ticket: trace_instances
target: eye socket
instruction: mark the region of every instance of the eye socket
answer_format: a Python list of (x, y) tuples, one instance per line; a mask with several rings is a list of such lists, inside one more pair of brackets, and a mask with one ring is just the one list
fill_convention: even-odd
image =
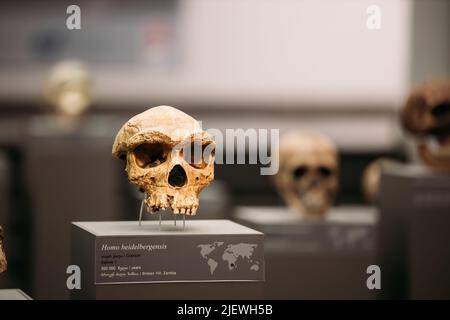
[(167, 158), (165, 147), (162, 143), (145, 143), (138, 146), (134, 149), (134, 153), (137, 165), (142, 168), (150, 168), (155, 167), (165, 162)]
[(329, 168), (322, 166), (319, 167), (319, 172), (321, 176), (327, 177), (331, 176), (332, 172), (333, 171)]
[(212, 157), (214, 157), (215, 152), (215, 148), (209, 143), (202, 144), (201, 141), (193, 141), (185, 148), (183, 148), (182, 153), (183, 157), (187, 163), (193, 167), (198, 169), (202, 169), (206, 167), (209, 163)]
[(442, 103), (434, 107), (431, 111), (432, 115), (435, 117), (444, 117), (448, 115), (450, 115), (450, 103), (446, 102), (448, 103)]
[(300, 166), (296, 168), (293, 172), (293, 177), (296, 179), (298, 179), (302, 177), (306, 174), (307, 168), (304, 166)]

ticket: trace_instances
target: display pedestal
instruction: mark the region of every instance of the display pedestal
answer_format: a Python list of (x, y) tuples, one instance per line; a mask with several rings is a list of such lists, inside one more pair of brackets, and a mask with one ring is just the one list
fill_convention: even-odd
[(375, 242), (376, 214), (373, 209), (365, 207), (353, 207), (333, 208), (324, 220), (318, 220), (312, 221), (303, 219), (297, 214), (284, 207), (238, 207), (235, 217), (238, 221), (265, 234), (266, 279), (265, 288), (265, 297), (269, 299), (369, 299), (377, 297), (375, 292), (366, 288), (367, 277), (366, 270), (369, 265), (375, 264)]
[(66, 286), (67, 275), (65, 271), (70, 261), (70, 223), (75, 220), (121, 220), (125, 218), (121, 209), (124, 203), (120, 191), (121, 179), (126, 180), (121, 164), (111, 157), (111, 146), (114, 136), (120, 126), (121, 119), (104, 116), (94, 116), (83, 118), (77, 128), (69, 131), (59, 125), (56, 117), (48, 116), (32, 117), (25, 147), (26, 170), (28, 179), (27, 190), (32, 210), (30, 232), (32, 236), (30, 242), (34, 245), (31, 264), (31, 294), (37, 299), (69, 299), (69, 293)]
[(448, 247), (450, 242), (450, 175), (432, 173), (423, 167), (411, 165), (400, 165), (393, 168), (386, 168), (381, 176), (380, 199), (380, 247), (383, 278), (383, 298), (393, 298), (432, 299), (450, 298), (450, 251)]
[(186, 227), (183, 231), (181, 220), (176, 227), (173, 221), (163, 221), (160, 229), (157, 221), (144, 221), (140, 227), (136, 221), (118, 222), (72, 222), (72, 264), (81, 267), (81, 290), (72, 290), (71, 296), (74, 299), (263, 299), (263, 284), (265, 272), (264, 261), (264, 237), (261, 233), (227, 220), (186, 220)]
[(4, 289), (0, 290), (0, 300), (32, 300), (31, 297), (30, 297), (21, 290), (19, 289)]

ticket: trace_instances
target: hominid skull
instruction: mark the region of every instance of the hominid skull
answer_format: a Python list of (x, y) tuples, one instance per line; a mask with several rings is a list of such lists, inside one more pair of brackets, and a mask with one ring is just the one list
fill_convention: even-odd
[(91, 85), (91, 75), (86, 67), (81, 61), (64, 61), (54, 66), (51, 71), (44, 88), (44, 96), (49, 106), (51, 106), (56, 114), (67, 117), (77, 117), (86, 112), (92, 100)]
[(280, 142), (279, 159), (279, 172), (274, 178), (278, 191), (290, 207), (307, 217), (319, 217), (323, 216), (332, 204), (337, 193), (338, 185), (338, 160), (336, 148), (330, 140), (318, 134), (303, 132), (290, 132), (282, 137)]
[(171, 208), (175, 214), (195, 215), (199, 204), (198, 196), (202, 189), (209, 185), (214, 178), (214, 152), (215, 144), (213, 139), (200, 125), (194, 118), (170, 106), (157, 106), (133, 117), (121, 128), (116, 137), (112, 151), (113, 155), (125, 161), (129, 181), (139, 187), (146, 195), (145, 202), (150, 212)]
[(413, 90), (408, 99), (401, 112), (401, 122), (404, 129), (414, 136), (417, 142), (417, 147), (418, 153), (423, 162), (429, 167), (437, 170), (450, 171), (450, 79), (435, 79)]
[(7, 268), (7, 262), (4, 248), (3, 239), (3, 230), (1, 226), (0, 227), (0, 274), (5, 272)]

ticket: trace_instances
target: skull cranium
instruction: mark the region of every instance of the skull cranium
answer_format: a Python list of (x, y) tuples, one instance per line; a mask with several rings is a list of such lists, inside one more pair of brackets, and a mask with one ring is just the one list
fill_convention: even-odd
[(0, 227), (0, 274), (5, 272), (7, 268), (7, 262), (5, 253), (4, 249), (3, 238), (3, 230), (1, 226)]
[(76, 61), (64, 61), (54, 66), (45, 84), (44, 91), (44, 97), (55, 113), (61, 116), (70, 117), (77, 117), (86, 112), (91, 102), (92, 97), (91, 88), (91, 76), (87, 68), (82, 62)]
[(112, 151), (113, 155), (126, 161), (126, 169), (129, 181), (139, 187), (146, 195), (145, 203), (151, 212), (171, 208), (175, 214), (195, 215), (199, 204), (198, 196), (202, 189), (209, 185), (214, 178), (214, 140), (208, 133), (202, 130), (200, 124), (192, 117), (172, 107), (166, 106), (159, 106), (150, 109), (130, 119), (120, 130), (116, 137)]
[(401, 112), (401, 122), (405, 130), (412, 134), (417, 141), (417, 149), (420, 157), (425, 164), (432, 169), (450, 171), (450, 79), (438, 78), (413, 90)]
[(290, 132), (282, 137), (280, 142), (279, 161), (279, 173), (274, 177), (276, 186), (279, 192), (289, 206), (303, 215), (309, 217), (319, 217), (323, 216), (332, 204), (336, 196), (338, 185), (338, 162), (336, 148), (332, 142), (319, 134), (302, 132)]

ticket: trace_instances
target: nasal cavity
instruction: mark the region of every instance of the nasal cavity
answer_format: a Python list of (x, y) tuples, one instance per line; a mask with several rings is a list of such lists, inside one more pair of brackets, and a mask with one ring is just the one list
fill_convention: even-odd
[(169, 174), (168, 181), (169, 184), (174, 187), (181, 187), (185, 185), (187, 181), (187, 178), (186, 173), (182, 166), (177, 164), (172, 169)]

